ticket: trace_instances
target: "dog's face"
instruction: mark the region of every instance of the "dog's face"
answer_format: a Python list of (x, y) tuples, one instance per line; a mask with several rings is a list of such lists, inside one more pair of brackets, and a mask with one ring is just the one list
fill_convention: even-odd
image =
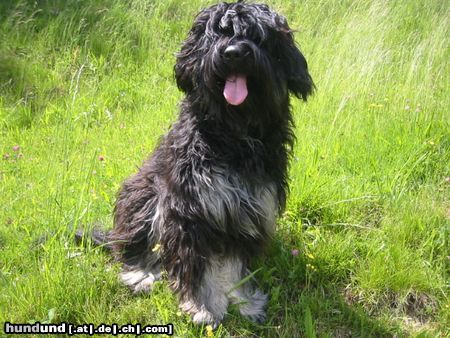
[(307, 69), (307, 62), (295, 44), (292, 33), (285, 18), (272, 11), (265, 5), (240, 3), (222, 3), (203, 10), (199, 13), (187, 38), (183, 44), (175, 66), (175, 75), (178, 87), (187, 94), (198, 92), (203, 94), (208, 93), (218, 102), (234, 106), (241, 106), (247, 103), (254, 104), (257, 99), (260, 105), (266, 97), (271, 102), (288, 102), (288, 91), (305, 100), (313, 88), (313, 83)]

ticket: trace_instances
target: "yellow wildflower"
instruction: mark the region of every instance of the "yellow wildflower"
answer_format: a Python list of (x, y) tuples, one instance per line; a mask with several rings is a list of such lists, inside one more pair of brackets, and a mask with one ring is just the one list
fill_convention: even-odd
[(213, 329), (211, 325), (207, 325), (206, 328), (206, 334), (208, 337), (212, 337), (214, 336)]
[(315, 266), (310, 264), (306, 264), (306, 267), (314, 271), (318, 271), (317, 270)]

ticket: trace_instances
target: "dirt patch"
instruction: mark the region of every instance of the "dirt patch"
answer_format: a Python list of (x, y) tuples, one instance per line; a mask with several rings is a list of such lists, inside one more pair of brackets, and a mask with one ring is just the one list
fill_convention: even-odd
[(405, 297), (393, 291), (387, 291), (382, 294), (376, 295), (367, 295), (363, 292), (354, 290), (348, 285), (343, 292), (343, 297), (348, 305), (353, 306), (357, 304), (362, 305), (369, 315), (374, 316), (380, 315), (384, 312), (392, 313), (392, 317), (400, 319), (404, 325), (416, 331), (427, 329), (432, 329), (434, 325), (433, 320), (438, 310), (438, 303), (434, 298), (427, 294), (414, 291), (409, 292)]

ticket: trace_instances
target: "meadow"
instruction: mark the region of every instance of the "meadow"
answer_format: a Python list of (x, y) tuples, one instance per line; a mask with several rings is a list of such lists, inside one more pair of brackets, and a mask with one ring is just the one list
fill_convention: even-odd
[(114, 199), (122, 181), (136, 170), (176, 118), (181, 95), (173, 79), (174, 56), (186, 35), (197, 11), (215, 1), (89, 0), (0, 0), (0, 323), (111, 323), (174, 324), (175, 337), (445, 337), (450, 326), (450, 305), (448, 294), (450, 208), (449, 67), (449, 2), (440, 0), (301, 0), (273, 0), (266, 3), (285, 15), (306, 58), (317, 89), (307, 103), (292, 99), (297, 141), (290, 169), (290, 191), (287, 209), (278, 221), (278, 231), (267, 253), (253, 264), (261, 288), (270, 294), (266, 321), (262, 326), (245, 321), (233, 307), (223, 324), (214, 332), (192, 324), (189, 317), (177, 310), (177, 301), (164, 280), (157, 283), (150, 294), (133, 296), (116, 277), (120, 267), (102, 250), (87, 243), (82, 247), (73, 241), (76, 229), (96, 225), (111, 228)]

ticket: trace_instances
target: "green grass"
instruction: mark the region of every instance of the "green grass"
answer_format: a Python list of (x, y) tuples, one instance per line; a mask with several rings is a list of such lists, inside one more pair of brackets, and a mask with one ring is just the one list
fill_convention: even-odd
[[(273, 8), (286, 15), (307, 58), (318, 90), (308, 103), (293, 102), (297, 140), (291, 168), (290, 194), (287, 209), (279, 223), (277, 235), (267, 254), (253, 265), (262, 288), (270, 294), (267, 323), (260, 326), (245, 321), (234, 308), (214, 335), (218, 337), (239, 336), (289, 337), (446, 336), (450, 321), (448, 292), (449, 184), (449, 2), (439, 0), (267, 1)], [(205, 329), (194, 326), (186, 315), (178, 313), (176, 300), (165, 282), (158, 282), (151, 295), (134, 296), (117, 281), (118, 268), (99, 248), (77, 246), (72, 239), (76, 228), (98, 223), (110, 228), (115, 195), (123, 179), (133, 174), (177, 116), (177, 105), (181, 97), (173, 80), (174, 57), (197, 11), (212, 1), (121, 1), (117, 0), (73, 1), (10, 1), (0, 3), (0, 322), (41, 322), (174, 324), (177, 337), (205, 336)]]

